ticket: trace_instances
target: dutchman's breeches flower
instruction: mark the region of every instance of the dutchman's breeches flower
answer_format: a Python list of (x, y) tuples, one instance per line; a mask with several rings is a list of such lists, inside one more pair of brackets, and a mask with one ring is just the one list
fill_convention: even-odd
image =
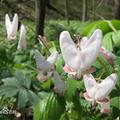
[(54, 51), (47, 59), (46, 61), (37, 49), (35, 52), (35, 58), (39, 74), (38, 77), (38, 81), (39, 79), (42, 83), (43, 82), (47, 80), (53, 76), (54, 80), (53, 79), (54, 87), (54, 91), (60, 95), (63, 95), (65, 91), (66, 88), (65, 83), (62, 79), (61, 81), (60, 75), (56, 72), (54, 66), (55, 68), (55, 63), (58, 55), (57, 51)]
[(110, 112), (110, 105), (109, 101), (110, 103), (108, 96), (112, 90), (115, 86), (117, 79), (117, 75), (114, 73), (112, 74), (103, 80), (102, 81), (101, 83), (97, 83), (93, 76), (90, 74), (85, 74), (83, 77), (84, 82), (86, 90), (86, 92), (84, 94), (85, 99), (92, 102), (96, 102), (100, 104), (101, 106), (101, 112), (108, 113), (106, 112)]
[(60, 96), (64, 95), (66, 88), (66, 86), (65, 81), (62, 80), (59, 74), (55, 71), (53, 76), (54, 78), (54, 91), (60, 95), (62, 95)]
[(60, 35), (60, 46), (63, 57), (64, 60), (66, 65), (65, 64), (64, 70), (70, 74), (76, 75), (78, 79), (79, 78), (80, 78), (83, 73), (88, 69), (89, 69), (96, 59), (100, 51), (100, 50), (102, 43), (102, 31), (98, 29), (97, 29), (88, 40), (87, 39), (86, 41), (87, 37), (83, 37), (79, 42), (79, 43), (78, 47), (77, 44), (76, 46), (72, 39), (68, 31), (63, 31)]
[(26, 38), (25, 40), (26, 34), (26, 30), (24, 25), (21, 25), (20, 32), (20, 36), (17, 48), (19, 50), (26, 50), (27, 46), (26, 45)]
[(18, 15), (16, 14), (14, 15), (13, 20), (14, 21), (10, 21), (10, 19), (7, 13), (5, 16), (5, 22), (7, 33), (7, 38), (10, 39), (16, 39), (16, 37), (18, 26)]
[(45, 81), (49, 79), (52, 75), (54, 71), (55, 67), (55, 63), (58, 55), (58, 53), (59, 52), (55, 51), (52, 53), (51, 54), (47, 59), (46, 61), (44, 58), (38, 50), (36, 50), (35, 53), (35, 58), (38, 70), (39, 73), (38, 78), (40, 81)]
[(100, 52), (101, 56), (102, 54), (104, 58), (112, 65), (113, 63), (114, 58), (115, 60), (115, 55), (103, 47), (101, 47)]

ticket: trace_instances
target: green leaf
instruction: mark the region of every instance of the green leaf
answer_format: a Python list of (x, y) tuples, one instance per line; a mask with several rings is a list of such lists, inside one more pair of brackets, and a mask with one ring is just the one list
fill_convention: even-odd
[(0, 62), (7, 61), (8, 59), (7, 60), (7, 55), (6, 51), (5, 46), (4, 47), (1, 43), (0, 45)]
[(41, 86), (43, 89), (49, 91), (51, 88), (53, 84), (52, 80), (50, 80), (52, 79), (48, 80), (42, 83)]
[(116, 117), (120, 115), (119, 112), (120, 114), (120, 96), (116, 97), (111, 98), (111, 103), (113, 114), (114, 117)]
[(11, 97), (15, 96), (18, 92), (18, 88), (14, 86), (2, 86), (0, 89), (0, 96), (5, 95), (7, 97)]
[(69, 99), (71, 101), (75, 95), (76, 93), (76, 91), (78, 88), (77, 84), (78, 86), (78, 81), (77, 81), (73, 79), (68, 79), (66, 84), (67, 86), (66, 90), (67, 88), (66, 92), (67, 90), (66, 95), (66, 96), (69, 102)]
[(28, 100), (27, 90), (23, 88), (24, 89), (20, 89), (18, 96), (18, 107), (21, 108), (25, 107), (26, 103)]
[(34, 112), (34, 120), (59, 120), (61, 116), (65, 109), (65, 102), (64, 98), (60, 97), (53, 93), (50, 93), (47, 98), (46, 98), (41, 101), (40, 99), (40, 103), (35, 107)]
[(113, 51), (112, 38), (112, 36), (113, 32), (110, 32), (106, 34), (103, 39), (103, 45), (107, 50), (112, 51)]
[(22, 64), (18, 63), (17, 62), (14, 66), (15, 69), (23, 69), (24, 67)]
[(24, 62), (27, 61), (27, 56), (25, 55), (16, 55), (14, 59), (15, 62), (18, 63)]
[(41, 99), (35, 94), (37, 93), (32, 92), (34, 91), (28, 90), (28, 97), (30, 104), (34, 106), (34, 105), (38, 104), (39, 99)]
[(110, 51), (113, 51), (113, 47), (119, 47), (120, 45), (120, 30), (114, 32), (110, 32), (106, 34), (105, 35), (103, 39), (103, 46)]
[(112, 22), (111, 23), (116, 30), (120, 30), (120, 21), (118, 20), (114, 20), (110, 21), (98, 20), (100, 21), (96, 21), (91, 23), (85, 27), (81, 33), (82, 36), (90, 36), (93, 32), (95, 29), (101, 29), (102, 30), (104, 35), (107, 33), (112, 32), (113, 32), (113, 30), (109, 24), (108, 23), (108, 22)]
[(57, 72), (62, 73), (63, 71), (63, 65), (64, 63), (62, 55), (59, 55), (56, 62), (56, 68)]
[(31, 84), (31, 82), (27, 77), (27, 76), (20, 71), (16, 71), (16, 77), (19, 83), (23, 86), (29, 89)]
[(114, 45), (119, 47), (120, 45), (120, 30), (117, 31), (112, 33), (112, 38)]
[(115, 97), (111, 98), (111, 106), (118, 108), (120, 111), (120, 96)]
[[(39, 104), (36, 105), (35, 109), (34, 109), (34, 115), (33, 116), (35, 116), (33, 117), (33, 120), (39, 120), (41, 114), (42, 109), (46, 108), (44, 106), (46, 105), (44, 105), (45, 103), (44, 101), (39, 102)], [(43, 110), (44, 112), (45, 110)], [(43, 107), (44, 107), (44, 108)]]
[(2, 79), (3, 83), (4, 81), (4, 86), (13, 86), (19, 88), (20, 86), (20, 85), (17, 79), (13, 77), (9, 77), (11, 78)]

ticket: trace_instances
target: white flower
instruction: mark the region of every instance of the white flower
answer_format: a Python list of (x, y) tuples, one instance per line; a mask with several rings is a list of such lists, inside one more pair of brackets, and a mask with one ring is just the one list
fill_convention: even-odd
[(10, 19), (7, 13), (5, 16), (5, 22), (7, 33), (8, 40), (9, 39), (16, 39), (16, 35), (18, 27), (18, 15), (16, 14), (14, 15), (13, 20), (14, 21), (10, 21)]
[(19, 50), (26, 50), (27, 46), (26, 48), (26, 37), (25, 39), (26, 35), (26, 30), (24, 25), (21, 25), (20, 32), (20, 37), (17, 48)]
[(38, 70), (39, 70), (39, 78), (38, 79), (42, 81), (44, 81), (50, 78), (51, 77), (53, 72), (55, 68), (53, 67), (55, 67), (55, 63), (58, 55), (57, 51), (53, 52), (47, 59), (46, 61), (43, 56), (42, 56), (38, 50), (36, 50), (35, 53), (35, 58)]
[(87, 92), (84, 93), (84, 96), (86, 100), (93, 102), (95, 102), (95, 101), (101, 105), (101, 112), (106, 112), (111, 110), (107, 109), (109, 108), (109, 100), (108, 96), (112, 90), (115, 86), (117, 79), (117, 75), (114, 73), (112, 74), (105, 79), (104, 80), (103, 79), (101, 83), (97, 83), (93, 76), (90, 74), (85, 74), (83, 77), (84, 82), (85, 86)]
[(88, 38), (84, 37), (81, 39), (78, 49), (77, 47), (73, 41), (68, 31), (63, 31), (60, 35), (60, 46), (62, 54), (66, 64), (70, 67), (75, 71), (76, 71), (76, 73), (78, 77), (79, 78), (80, 78), (82, 73), (91, 66), (96, 59), (99, 53), (102, 43), (102, 31), (98, 29), (97, 29), (90, 38), (89, 40), (85, 40)]
[(113, 60), (115, 59), (115, 55), (103, 47), (101, 47), (100, 52), (101, 56), (102, 54), (106, 60), (111, 64), (113, 64)]

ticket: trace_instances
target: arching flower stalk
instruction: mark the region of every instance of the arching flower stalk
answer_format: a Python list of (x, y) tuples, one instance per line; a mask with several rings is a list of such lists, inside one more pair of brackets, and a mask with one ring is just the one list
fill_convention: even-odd
[(112, 74), (103, 80), (102, 81), (101, 83), (97, 83), (94, 77), (90, 74), (85, 74), (83, 77), (85, 87), (86, 91), (84, 94), (84, 98), (87, 100), (93, 102), (91, 103), (95, 103), (95, 102), (101, 105), (101, 112), (108, 113), (106, 112), (110, 112), (110, 102), (109, 97), (108, 97), (111, 92), (115, 86), (117, 79), (117, 75), (114, 73)]
[(16, 39), (16, 37), (18, 26), (18, 15), (16, 14), (14, 15), (13, 20), (14, 21), (10, 21), (10, 19), (7, 13), (5, 16), (5, 22), (7, 33), (7, 38), (11, 40), (12, 39)]
[(98, 29), (92, 34), (92, 36), (87, 41), (87, 37), (83, 37), (79, 43), (79, 45), (75, 45), (75, 44), (72, 39), (68, 31), (63, 31), (60, 35), (60, 46), (63, 57), (64, 60), (66, 65), (65, 65), (64, 69), (67, 73), (77, 76), (78, 79), (80, 79), (82, 74), (83, 74), (87, 71), (86, 70), (90, 69), (91, 65), (93, 64), (97, 57), (100, 51), (100, 50), (102, 43), (102, 31)]
[(43, 36), (39, 35), (38, 38), (39, 43), (43, 46), (41, 47), (43, 47), (47, 48), (47, 41), (45, 36)]
[(24, 25), (21, 25), (20, 32), (20, 36), (17, 48), (19, 50), (26, 50), (27, 47), (26, 42), (26, 37), (25, 39), (26, 35), (26, 30)]
[(58, 55), (57, 51), (53, 52), (47, 59), (46, 61), (44, 58), (38, 50), (36, 50), (35, 53), (35, 58), (37, 66), (38, 72), (39, 72), (38, 79), (41, 81), (45, 81), (49, 79), (52, 75), (55, 69), (55, 63)]
[(51, 53), (49, 48), (47, 40), (45, 36), (38, 35), (38, 40), (42, 47), (43, 52), (45, 50), (46, 52), (46, 49), (48, 53)]

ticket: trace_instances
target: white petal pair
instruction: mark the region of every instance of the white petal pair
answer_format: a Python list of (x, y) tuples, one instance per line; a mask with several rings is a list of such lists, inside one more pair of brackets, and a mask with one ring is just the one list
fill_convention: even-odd
[(85, 99), (89, 101), (95, 101), (99, 103), (100, 103), (100, 104), (102, 108), (101, 112), (102, 111), (107, 111), (108, 109), (109, 103), (108, 103), (109, 101), (108, 96), (112, 90), (115, 86), (117, 79), (117, 75), (114, 73), (112, 74), (103, 80), (102, 81), (101, 83), (97, 83), (93, 76), (91, 74), (87, 74), (83, 76), (83, 78), (85, 86), (87, 92), (85, 93), (84, 94)]
[(21, 25), (20, 32), (20, 36), (17, 48), (19, 50), (26, 50), (27, 47), (26, 42), (26, 29), (24, 25)]
[(8, 39), (16, 39), (17, 30), (18, 28), (18, 15), (16, 14), (14, 15), (13, 20), (14, 21), (11, 21), (7, 13), (5, 16), (5, 24), (6, 26)]
[(60, 35), (60, 46), (62, 54), (66, 64), (76, 71), (79, 75), (80, 77), (82, 73), (91, 66), (97, 57), (99, 53), (102, 43), (102, 31), (98, 29), (92, 34), (92, 35), (89, 40), (85, 40), (88, 38), (84, 37), (82, 38), (80, 42), (79, 48), (77, 48), (70, 35), (68, 31), (63, 31)]
[(47, 59), (46, 61), (44, 58), (38, 50), (36, 50), (35, 53), (35, 58), (38, 70), (39, 70), (40, 74), (39, 76), (41, 77), (39, 79), (43, 81), (44, 81), (51, 77), (52, 73), (54, 70), (55, 63), (58, 55), (57, 51), (53, 52)]

